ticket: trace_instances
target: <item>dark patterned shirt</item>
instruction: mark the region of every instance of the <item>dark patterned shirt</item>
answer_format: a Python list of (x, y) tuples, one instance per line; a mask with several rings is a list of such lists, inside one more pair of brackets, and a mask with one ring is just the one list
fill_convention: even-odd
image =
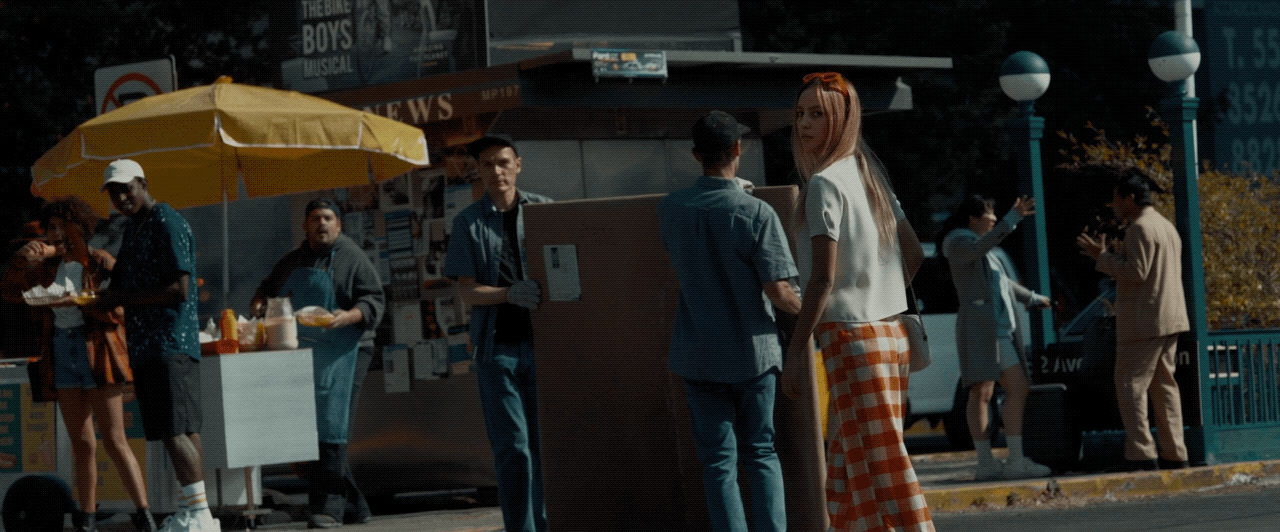
[(143, 221), (131, 220), (127, 223), (122, 243), (112, 275), (111, 286), (127, 290), (160, 290), (184, 273), (190, 274), (187, 300), (179, 304), (164, 306), (126, 306), (126, 330), (131, 364), (136, 366), (144, 359), (165, 355), (183, 353), (200, 360), (199, 332), (196, 284), (196, 259), (194, 237), (186, 220), (168, 204), (157, 202)]

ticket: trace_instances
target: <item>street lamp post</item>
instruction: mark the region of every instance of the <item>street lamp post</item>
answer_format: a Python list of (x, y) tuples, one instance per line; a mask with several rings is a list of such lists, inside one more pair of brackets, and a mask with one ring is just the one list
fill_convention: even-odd
[[(1034, 101), (1045, 93), (1049, 85), (1050, 75), (1047, 63), (1037, 54), (1027, 51), (1019, 51), (1009, 56), (1001, 65), (999, 83), (1005, 94), (1019, 103), (1021, 113), (1010, 125), (1012, 136), (1018, 147), (1019, 171), (1019, 191), (1036, 199), (1036, 211), (1024, 228), (1023, 237), (1024, 260), (1029, 288), (1039, 293), (1050, 295), (1050, 286), (1045, 207), (1041, 164), (1040, 143), (1044, 129), (1044, 119), (1034, 115)], [(1043, 308), (1031, 312), (1032, 347), (1043, 349), (1055, 341), (1051, 308)]]
[[(1169, 85), (1170, 95), (1161, 101), (1161, 110), (1168, 126), (1173, 147), (1171, 161), (1175, 199), (1175, 225), (1182, 238), (1182, 275), (1190, 328), (1188, 334), (1195, 339), (1194, 356), (1201, 360), (1207, 341), (1207, 317), (1198, 186), (1198, 169), (1196, 153), (1194, 123), (1198, 108), (1198, 99), (1187, 95), (1186, 81), (1197, 71), (1200, 60), (1199, 48), (1191, 37), (1175, 31), (1167, 31), (1157, 37), (1150, 47), (1148, 62), (1154, 74)], [(1207, 382), (1209, 368), (1203, 359), (1199, 362), (1200, 383)], [(1201, 400), (1202, 419), (1208, 419), (1212, 401)], [(1197, 390), (1202, 400), (1209, 396), (1202, 390)]]

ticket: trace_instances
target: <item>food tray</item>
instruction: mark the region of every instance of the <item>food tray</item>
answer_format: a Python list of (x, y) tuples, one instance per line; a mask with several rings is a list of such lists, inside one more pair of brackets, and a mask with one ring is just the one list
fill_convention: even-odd
[(56, 296), (44, 296), (38, 297), (24, 296), (24, 301), (31, 306), (48, 306), (59, 300), (63, 299), (64, 295), (60, 295)]
[[(66, 293), (61, 295), (53, 295), (33, 297), (24, 295), (24, 301), (31, 306), (49, 306), (62, 300), (66, 297)], [(71, 295), (73, 302), (78, 305), (84, 305), (98, 298), (97, 294), (92, 292), (76, 294)]]

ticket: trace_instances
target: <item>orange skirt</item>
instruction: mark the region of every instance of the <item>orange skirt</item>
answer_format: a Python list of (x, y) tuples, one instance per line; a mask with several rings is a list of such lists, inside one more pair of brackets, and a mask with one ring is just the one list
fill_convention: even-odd
[(828, 466), (827, 501), (832, 528), (841, 531), (935, 530), (930, 513), (904, 443), (903, 432), (904, 407), (909, 371), (909, 358), (906, 331), (895, 317), (885, 321), (862, 323), (821, 323), (815, 332), (818, 347), (823, 353), (830, 395), (827, 461)]

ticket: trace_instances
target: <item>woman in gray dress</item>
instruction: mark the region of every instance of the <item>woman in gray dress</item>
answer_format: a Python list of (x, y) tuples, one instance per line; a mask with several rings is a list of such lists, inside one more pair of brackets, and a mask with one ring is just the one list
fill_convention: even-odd
[[(941, 249), (949, 264), (959, 303), (955, 330), (963, 383), (968, 388), (967, 421), (979, 457), (975, 480), (1027, 478), (1050, 475), (1050, 469), (1027, 458), (1022, 451), (1022, 417), (1029, 386), (1021, 330), (1026, 326), (1014, 305), (1021, 304), (1029, 308), (1049, 306), (1049, 298), (1021, 286), (1007, 256), (998, 246), (1016, 227), (1023, 218), (1034, 213), (1034, 198), (1019, 197), (1005, 216), (997, 222), (992, 200), (977, 195), (966, 198), (944, 226)], [(1001, 412), (1009, 451), (1008, 462), (1002, 463), (994, 458), (991, 451), (989, 408), (997, 379), (1006, 391)]]

